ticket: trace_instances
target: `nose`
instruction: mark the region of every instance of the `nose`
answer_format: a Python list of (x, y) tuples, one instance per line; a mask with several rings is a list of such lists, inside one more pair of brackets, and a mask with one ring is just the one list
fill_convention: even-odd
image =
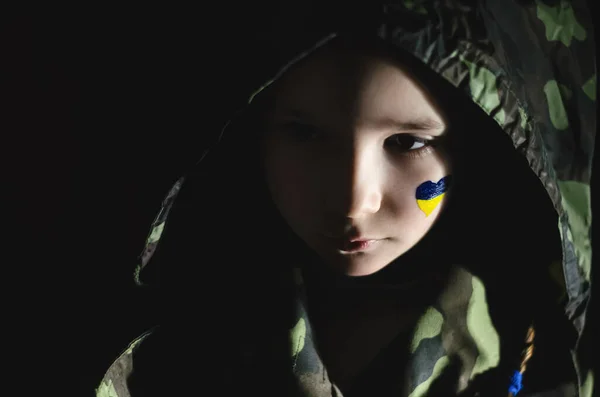
[(342, 171), (346, 175), (341, 179), (347, 181), (347, 185), (343, 189), (346, 196), (343, 201), (345, 205), (343, 209), (347, 218), (358, 219), (378, 212), (381, 206), (382, 200), (382, 189), (380, 181), (382, 180), (382, 166), (374, 154), (367, 150), (359, 151), (355, 150), (351, 157), (350, 161), (344, 162), (346, 166), (342, 166)]

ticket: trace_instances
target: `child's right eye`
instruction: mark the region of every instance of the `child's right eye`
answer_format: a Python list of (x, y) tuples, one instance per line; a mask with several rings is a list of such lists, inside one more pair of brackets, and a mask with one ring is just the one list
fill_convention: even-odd
[(300, 122), (295, 121), (293, 122), (288, 122), (281, 125), (278, 129), (282, 131), (287, 136), (297, 142), (308, 142), (313, 140), (319, 137), (320, 131), (316, 127)]

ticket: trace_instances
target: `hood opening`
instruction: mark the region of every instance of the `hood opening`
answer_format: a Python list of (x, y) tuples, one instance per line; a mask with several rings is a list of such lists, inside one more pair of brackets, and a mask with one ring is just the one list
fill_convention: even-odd
[[(552, 128), (540, 106), (539, 94), (528, 87), (513, 91), (514, 84), (526, 86), (529, 82), (518, 76), (521, 59), (517, 55), (516, 67), (501, 63), (512, 59), (504, 54), (494, 58), (494, 52), (514, 48), (500, 43), (502, 36), (482, 39), (487, 29), (470, 29), (471, 20), (454, 8), (445, 17), (442, 5), (434, 9), (426, 7), (425, 12), (435, 11), (434, 23), (413, 15), (412, 24), (406, 10), (386, 9), (384, 21), (373, 34), (417, 60), (417, 73), (430, 74), (442, 81), (440, 90), (446, 93), (459, 137), (455, 146), (460, 172), (451, 209), (442, 226), (435, 228), (435, 238), (448, 243), (451, 260), (463, 262), (487, 285), (490, 310), (497, 311), (495, 325), (501, 332), (511, 333), (515, 324), (525, 327), (531, 316), (549, 334), (554, 326), (558, 338), (540, 342), (547, 345), (558, 342), (573, 350), (582, 326), (589, 289), (578, 262), (585, 254), (571, 234), (578, 209), (570, 209), (563, 178), (570, 173), (558, 152), (567, 132)], [(265, 218), (283, 232), (276, 236), (283, 242), (293, 239), (273, 209), (258, 203), (268, 203), (263, 194), (249, 195), (231, 181), (242, 181), (251, 188), (256, 185), (256, 164), (250, 163), (234, 166), (232, 146), (243, 152), (242, 141), (252, 136), (243, 133), (248, 119), (237, 117), (226, 129), (221, 141), (189, 176), (167, 225), (164, 210), (153, 226), (152, 251), (156, 248), (162, 230), (168, 231), (151, 263), (166, 282), (167, 294), (177, 293), (177, 299), (228, 299), (233, 291), (239, 296), (253, 292), (255, 281), (272, 288), (267, 281), (278, 279), (269, 272), (278, 267), (260, 266), (276, 260), (276, 256), (264, 256), (252, 222), (266, 226)], [(291, 64), (270, 69), (279, 73), (315, 49), (299, 39), (284, 49), (286, 61), (300, 53)], [(252, 103), (259, 101), (279, 74), (274, 71), (272, 79), (250, 98)], [(549, 269), (553, 262), (559, 263), (559, 283), (553, 282)], [(331, 37), (312, 31), (305, 36), (326, 37), (319, 45), (325, 45)], [(454, 29), (449, 40), (439, 34), (438, 30)], [(216, 237), (219, 243), (202, 249), (202, 243)], [(546, 356), (545, 361), (567, 362), (561, 357)], [(211, 171), (226, 169), (231, 180)], [(288, 245), (277, 245), (277, 255), (284, 253)], [(236, 258), (234, 267), (230, 267), (225, 258)], [(501, 348), (517, 351), (521, 345), (514, 345)], [(584, 176), (576, 188), (583, 192)], [(209, 293), (216, 285), (220, 287), (218, 294)], [(276, 39), (288, 45), (283, 34)], [(441, 23), (446, 17), (455, 23)], [(570, 374), (570, 368), (563, 368), (563, 374)], [(458, 232), (451, 224), (461, 224)], [(566, 350), (555, 349), (560, 356)], [(233, 224), (234, 233), (226, 226)]]
[[(484, 276), (491, 266), (477, 264), (492, 253), (498, 262), (507, 283), (524, 286), (547, 271), (548, 263), (560, 260), (561, 248), (555, 208), (539, 179), (505, 133), (491, 117), (483, 112), (468, 96), (431, 70), (422, 67), (422, 62), (403, 50), (392, 52), (392, 47), (378, 39), (358, 39), (358, 49), (393, 58), (416, 75), (430, 93), (440, 101), (446, 109), (452, 134), (450, 146), (456, 160), (455, 192), (448, 212), (417, 248), (443, 243), (455, 263), (472, 263), (475, 272)], [(285, 224), (274, 208), (259, 174), (261, 166), (256, 154), (260, 152), (257, 136), (261, 120), (260, 113), (268, 104), (269, 86), (254, 98), (252, 104), (237, 115), (224, 129), (217, 144), (189, 176), (165, 229), (174, 237), (165, 237), (160, 249), (170, 258), (166, 267), (160, 265), (160, 251), (152, 262), (155, 274), (177, 289), (181, 282), (190, 283), (188, 289), (212, 271), (200, 263), (217, 251), (216, 256), (228, 254), (227, 246), (237, 246), (236, 253), (251, 258), (255, 255), (264, 258), (260, 241), (253, 240), (257, 233), (257, 225), (266, 226), (266, 221), (281, 231), (268, 239), (278, 238), (278, 255), (283, 255), (288, 246), (298, 248), (302, 245)], [(355, 43), (356, 37), (331, 38), (324, 46), (333, 45), (348, 49)], [(201, 244), (215, 237), (223, 244), (212, 245), (205, 254)], [(534, 259), (536, 268), (522, 266), (529, 259)], [(488, 277), (498, 277), (496, 271), (491, 271)], [(458, 234), (455, 229), (453, 225), (462, 225)], [(453, 239), (445, 239), (444, 234), (451, 235)]]
[[(424, 81), (429, 92), (443, 103), (449, 115), (452, 132), (452, 150), (456, 159), (456, 192), (447, 222), (442, 219), (442, 224), (462, 224), (461, 233), (452, 232), (452, 226), (441, 226), (431, 233), (439, 241), (444, 240), (443, 233), (452, 234), (453, 239), (446, 242), (456, 262), (466, 261), (475, 263), (498, 249), (501, 240), (505, 248), (493, 256), (511, 262), (503, 267), (505, 274), (510, 274), (527, 255), (536, 258), (540, 267), (526, 276), (527, 269), (510, 276), (514, 281), (538, 276), (552, 260), (560, 260), (560, 240), (558, 236), (556, 211), (543, 186), (521, 154), (516, 151), (510, 139), (491, 118), (479, 108), (458, 88), (454, 87), (431, 70), (419, 67), (421, 62), (406, 53), (395, 58)], [(260, 177), (260, 166), (256, 155), (259, 151), (256, 129), (260, 129), (259, 112), (265, 109), (269, 91), (269, 87), (257, 96), (251, 105), (237, 116), (225, 129), (219, 142), (190, 176), (179, 198), (168, 229), (178, 235), (176, 245), (179, 253), (186, 241), (198, 250), (198, 257), (202, 257), (201, 243), (222, 233), (226, 244), (242, 246), (246, 243), (259, 248), (247, 250), (249, 257), (262, 251), (260, 245), (250, 243), (256, 232), (261, 219), (271, 219), (275, 227), (285, 230), (286, 238), (294, 239), (272, 206)], [(162, 278), (171, 273), (188, 280), (200, 280), (203, 271), (201, 266), (197, 277), (191, 275), (197, 271), (169, 263), (168, 270), (161, 270)], [(371, 48), (374, 53), (391, 53), (384, 43)], [(179, 213), (186, 226), (175, 226), (175, 213)], [(352, 41), (334, 41), (335, 45), (348, 46)], [(370, 46), (371, 40), (360, 41), (360, 47)], [(233, 224), (233, 232), (219, 226)], [(208, 231), (206, 239), (199, 236)], [(183, 235), (196, 236), (190, 239)]]

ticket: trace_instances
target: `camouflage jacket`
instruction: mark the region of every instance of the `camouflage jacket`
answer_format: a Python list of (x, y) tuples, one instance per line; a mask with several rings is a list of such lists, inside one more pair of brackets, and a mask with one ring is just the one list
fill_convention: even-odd
[[(423, 308), (410, 334), (408, 369), (397, 374), (398, 390), (392, 394), (380, 394), (374, 385), (370, 395), (401, 395), (415, 397), (430, 395), (506, 395), (520, 391), (517, 379), (528, 348), (536, 349), (529, 369), (523, 372), (523, 395), (592, 396), (594, 378), (590, 362), (592, 341), (586, 327), (586, 312), (590, 296), (591, 247), (590, 238), (591, 218), (590, 183), (595, 131), (596, 70), (594, 36), (591, 15), (583, 0), (483, 1), (400, 0), (355, 7), (347, 3), (284, 2), (273, 22), (277, 34), (270, 38), (277, 59), (262, 69), (248, 106), (289, 67), (337, 36), (349, 32), (373, 36), (413, 55), (426, 67), (452, 85), (458, 95), (465, 95), (509, 138), (513, 148), (538, 183), (533, 183), (551, 204), (558, 259), (545, 258), (536, 270), (538, 280), (555, 280), (556, 298), (537, 303), (536, 312), (559, 312), (556, 323), (550, 315), (532, 321), (540, 339), (530, 339), (529, 321), (519, 322), (519, 306), (515, 291), (498, 285), (502, 270), (487, 275), (455, 263), (436, 299)], [(285, 333), (260, 336), (256, 324), (270, 321), (239, 303), (237, 310), (198, 309), (191, 318), (220, 325), (208, 333), (188, 318), (173, 328), (163, 324), (139, 337), (113, 362), (96, 391), (98, 397), (136, 397), (148, 395), (292, 395), (317, 397), (342, 396), (319, 357), (308, 313), (301, 269), (291, 266), (288, 288), (270, 290), (290, 294), (293, 303), (286, 312)], [(177, 206), (172, 205), (193, 177), (195, 171), (173, 184), (153, 225), (134, 275), (140, 285), (147, 283), (158, 243), (165, 244), (171, 220)], [(503, 319), (491, 313), (494, 293), (516, 302)], [(562, 319), (566, 325), (560, 336), (566, 345), (565, 352), (553, 354), (552, 332), (558, 332)], [(280, 358), (270, 349), (281, 334), (286, 358)], [(215, 148), (232, 129), (228, 124), (219, 136)], [(527, 228), (529, 220), (522, 218), (521, 228)], [(202, 290), (212, 281), (198, 282)], [(556, 363), (555, 373), (547, 366)], [(224, 299), (211, 294), (207, 299)]]

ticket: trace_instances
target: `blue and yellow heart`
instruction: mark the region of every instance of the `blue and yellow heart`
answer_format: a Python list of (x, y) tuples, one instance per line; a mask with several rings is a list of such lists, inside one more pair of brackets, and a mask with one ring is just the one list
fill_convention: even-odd
[(449, 188), (451, 180), (451, 175), (441, 178), (437, 183), (431, 181), (427, 181), (418, 186), (416, 193), (417, 204), (427, 217), (432, 213), (442, 200)]

